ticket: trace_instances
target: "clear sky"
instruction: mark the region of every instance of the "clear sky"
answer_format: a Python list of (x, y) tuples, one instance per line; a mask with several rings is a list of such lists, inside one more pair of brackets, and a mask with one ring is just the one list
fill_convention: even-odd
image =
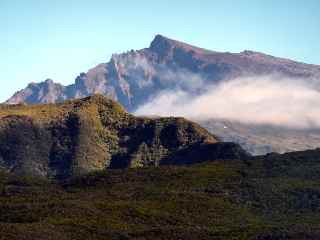
[(0, 101), (4, 101), (16, 91), (24, 87), (30, 82), (39, 82), (49, 78), (64, 84), (71, 84), (79, 72), (84, 72), (99, 63), (108, 61), (112, 53), (120, 53), (128, 50), (148, 47), (155, 34), (159, 33), (168, 37), (190, 43), (201, 47), (219, 51), (239, 52), (246, 49), (254, 50), (309, 63), (320, 64), (320, 0), (165, 0), (159, 1), (137, 0), (119, 0), (115, 1), (97, 0), (0, 0), (0, 67), (1, 81)]

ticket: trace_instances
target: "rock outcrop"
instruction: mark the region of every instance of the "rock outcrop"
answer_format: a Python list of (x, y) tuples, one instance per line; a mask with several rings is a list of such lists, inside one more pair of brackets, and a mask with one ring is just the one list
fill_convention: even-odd
[[(156, 119), (135, 117), (124, 110), (121, 105), (100, 95), (96, 95), (82, 99), (69, 101), (58, 104), (36, 105), (1, 105), (0, 110), (0, 167), (4, 170), (22, 175), (33, 175), (61, 179), (107, 168), (123, 168), (164, 165), (190, 164), (209, 160), (238, 158), (246, 155), (245, 151), (237, 146), (220, 143), (218, 139), (197, 124), (181, 118), (160, 118)], [(201, 154), (202, 150), (210, 154)], [(180, 157), (186, 156), (185, 160)]]

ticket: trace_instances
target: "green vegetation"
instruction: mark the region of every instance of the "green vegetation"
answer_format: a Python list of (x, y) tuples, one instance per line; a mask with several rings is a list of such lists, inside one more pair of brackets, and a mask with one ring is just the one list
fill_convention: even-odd
[(153, 239), (300, 239), (320, 239), (320, 154), (318, 150), (309, 152), (285, 155), (270, 155), (266, 157), (249, 160), (229, 160), (204, 163), (187, 167), (166, 167), (100, 171), (58, 183), (32, 178), (20, 177), (0, 173), (0, 239)]
[(181, 118), (161, 118), (157, 119), (137, 118), (129, 114), (118, 104), (98, 95), (54, 105), (16, 106), (0, 105), (0, 239), (60, 239), (116, 239), (120, 240), (131, 239), (142, 240), (151, 239), (252, 239), (263, 240), (272, 239), (320, 239), (320, 149), (281, 155), (273, 154), (252, 158), (236, 144), (220, 142), (198, 125)]
[(198, 125), (182, 118), (161, 118), (157, 119), (143, 118), (137, 118), (127, 113), (121, 105), (100, 95), (96, 95), (87, 98), (67, 101), (59, 104), (35, 105), (0, 105), (0, 169), (16, 173), (20, 175), (35, 176), (41, 176), (47, 178), (63, 179), (109, 168), (127, 168), (132, 167), (155, 166), (168, 162), (173, 165), (179, 162), (174, 159), (177, 152), (191, 148), (196, 144), (203, 144), (208, 145), (216, 143), (217, 139)]

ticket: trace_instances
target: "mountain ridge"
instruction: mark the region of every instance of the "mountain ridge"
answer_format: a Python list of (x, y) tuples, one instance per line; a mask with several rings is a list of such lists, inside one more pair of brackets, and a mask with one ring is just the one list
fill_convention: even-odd
[[(270, 75), (287, 79), (293, 82), (302, 80), (306, 83), (312, 85), (312, 89), (320, 89), (320, 66), (293, 61), (289, 59), (281, 58), (249, 50), (245, 50), (239, 53), (217, 52), (201, 48), (165, 37), (161, 35), (156, 35), (149, 47), (139, 50), (117, 54), (113, 54), (109, 62), (100, 64), (90, 69), (86, 73), (82, 72), (76, 78), (73, 84), (64, 86), (51, 80), (39, 83), (31, 83), (24, 89), (16, 93), (5, 102), (9, 104), (16, 104), (20, 103), (33, 104), (62, 102), (69, 99), (83, 98), (97, 93), (111, 98), (121, 103), (129, 112), (133, 112), (142, 105), (153, 99), (162, 92), (177, 90), (181, 90), (192, 96), (197, 96), (205, 93), (210, 86), (238, 78), (250, 76), (263, 76)], [(229, 132), (224, 129), (218, 131), (221, 138), (238, 142), (253, 154), (263, 154), (275, 150), (281, 152), (307, 149), (311, 147), (320, 147), (319, 142), (320, 134), (315, 134), (311, 136), (308, 132), (296, 135), (295, 131), (289, 132), (285, 130), (279, 132), (279, 138), (270, 138), (275, 131), (271, 130), (266, 134), (260, 134), (269, 130), (263, 126), (255, 128), (243, 126), (234, 121), (231, 125), (241, 128), (234, 131), (228, 127)], [(215, 123), (209, 124), (199, 121), (204, 126), (210, 130), (217, 128)], [(303, 143), (297, 145), (295, 141), (301, 138)], [(282, 139), (286, 139), (290, 144), (284, 144)], [(271, 143), (266, 143), (265, 138), (269, 138)], [(309, 144), (310, 135), (312, 138)]]
[(209, 160), (222, 159), (233, 159), (244, 158), (250, 156), (235, 143), (224, 143), (199, 125), (183, 118), (175, 118), (171, 117), (154, 119), (135, 117), (129, 113), (118, 103), (101, 95), (95, 95), (84, 99), (70, 100), (57, 104), (29, 105), (0, 105), (0, 169), (22, 175), (39, 176), (48, 178), (63, 179), (109, 168), (133, 168), (147, 166), (174, 165), (186, 165)]
[[(76, 78), (74, 83), (69, 85), (64, 86), (60, 84), (51, 82), (50, 90), (43, 82), (30, 84), (24, 89), (17, 92), (5, 102), (9, 104), (14, 104), (23, 102), (31, 104), (60, 102), (67, 99), (86, 97), (87, 96), (98, 93), (108, 96), (120, 102), (130, 111), (134, 110), (138, 105), (145, 101), (157, 92), (170, 87), (181, 87), (179, 83), (174, 84), (174, 79), (162, 79), (161, 75), (169, 73), (173, 73), (172, 78), (177, 77), (173, 75), (181, 69), (192, 74), (197, 74), (205, 80), (205, 84), (211, 84), (215, 82), (230, 79), (244, 75), (261, 75), (277, 73), (296, 78), (308, 78), (315, 79), (320, 76), (320, 66), (302, 63), (283, 58), (279, 58), (262, 53), (246, 50), (240, 53), (218, 52), (196, 47), (192, 45), (168, 38), (158, 34), (151, 43), (149, 47), (140, 50), (132, 51), (120, 54), (113, 54), (109, 62), (99, 64), (91, 69), (86, 73), (82, 73)], [(164, 86), (169, 80), (170, 86)]]

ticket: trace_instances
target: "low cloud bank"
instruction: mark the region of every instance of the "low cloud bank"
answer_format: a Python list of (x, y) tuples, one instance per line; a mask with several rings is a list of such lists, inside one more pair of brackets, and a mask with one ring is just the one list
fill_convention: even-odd
[(208, 90), (203, 94), (197, 96), (189, 92), (177, 88), (175, 89), (161, 92), (155, 96), (146, 104), (138, 108), (135, 114), (140, 115), (181, 116), (195, 119), (203, 119), (218, 118), (234, 120), (249, 123), (278, 125), (296, 128), (311, 128), (320, 127), (320, 92), (313, 87), (307, 80), (288, 79), (277, 76), (265, 76), (263, 77), (256, 77), (240, 78), (207, 87)]

